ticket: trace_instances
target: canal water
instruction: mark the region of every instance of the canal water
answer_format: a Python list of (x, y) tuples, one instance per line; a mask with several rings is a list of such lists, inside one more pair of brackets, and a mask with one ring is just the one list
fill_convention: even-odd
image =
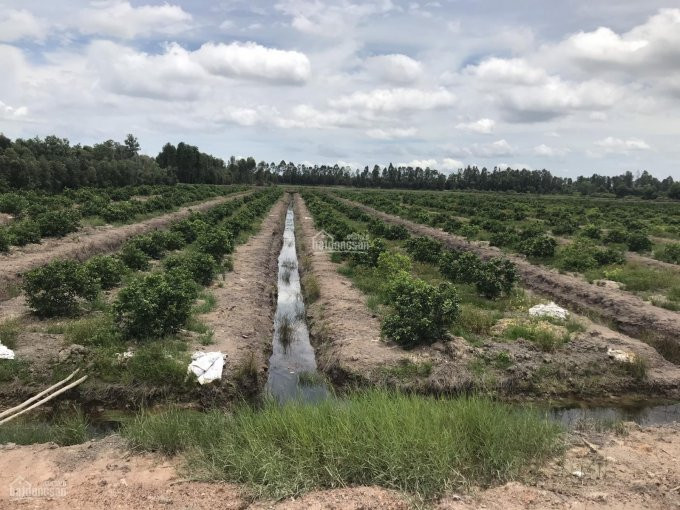
[(302, 295), (295, 239), (295, 231), (294, 212), (291, 204), (287, 210), (282, 248), (278, 260), (278, 298), (274, 326), (273, 351), (269, 361), (268, 379), (265, 390), (280, 403), (293, 399), (299, 399), (310, 402), (321, 400), (328, 396), (328, 389), (317, 371), (314, 349), (311, 345), (306, 320), (305, 307)]

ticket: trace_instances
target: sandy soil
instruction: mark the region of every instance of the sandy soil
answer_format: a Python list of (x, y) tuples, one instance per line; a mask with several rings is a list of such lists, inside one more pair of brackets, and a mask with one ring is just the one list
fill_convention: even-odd
[[(149, 454), (139, 455), (127, 451), (122, 440), (115, 435), (104, 439), (69, 447), (58, 447), (54, 445), (0, 446), (0, 509), (58, 509), (71, 510), (103, 508), (136, 510), (169, 509), (239, 508), (322, 509), (410, 508), (413, 502), (407, 495), (375, 487), (353, 487), (312, 492), (298, 498), (279, 501), (252, 500), (242, 487), (232, 484), (188, 481), (183, 471), (181, 458), (166, 458)], [(528, 475), (523, 483), (514, 482), (488, 489), (475, 488), (455, 493), (447, 493), (438, 501), (431, 502), (432, 508), (467, 510), (477, 509), (502, 510), (537, 509), (663, 509), (680, 508), (680, 425), (642, 428), (629, 423), (626, 435), (603, 434), (569, 435), (570, 446), (564, 456)], [(49, 497), (17, 498), (10, 491), (26, 482), (35, 488), (53, 487), (64, 491)]]
[(8, 299), (10, 287), (20, 284), (22, 273), (56, 259), (73, 259), (82, 261), (97, 254), (110, 252), (116, 250), (130, 237), (166, 227), (172, 223), (188, 216), (192, 211), (203, 212), (223, 203), (241, 197), (250, 192), (244, 192), (221, 197), (190, 206), (181, 208), (177, 211), (132, 224), (115, 227), (109, 226), (84, 228), (79, 231), (61, 238), (50, 238), (45, 240), (40, 244), (33, 244), (14, 248), (7, 254), (0, 255), (0, 265), (2, 269), (0, 276), (0, 299)]
[(235, 372), (252, 356), (259, 370), (261, 383), (264, 379), (268, 357), (271, 351), (274, 314), (276, 302), (277, 261), (282, 242), (284, 223), (288, 201), (285, 197), (277, 202), (262, 222), (259, 232), (253, 236), (244, 244), (237, 247), (233, 256), (234, 269), (221, 279), (212, 284), (209, 289), (217, 301), (215, 309), (208, 314), (201, 316), (201, 320), (214, 332), (214, 343), (206, 346), (196, 346), (197, 350), (220, 351), (227, 355), (224, 374), (226, 379), (232, 378)]
[(575, 275), (563, 274), (553, 270), (531, 264), (523, 257), (503, 253), (498, 248), (489, 246), (485, 243), (471, 242), (461, 237), (447, 233), (440, 229), (418, 224), (377, 210), (356, 202), (340, 199), (390, 223), (404, 225), (412, 234), (429, 236), (452, 248), (472, 251), (484, 258), (504, 255), (515, 263), (525, 287), (552, 298), (559, 304), (584, 313), (594, 312), (599, 316), (612, 322), (618, 329), (627, 334), (635, 336), (652, 336), (654, 340), (677, 344), (680, 333), (680, 314), (654, 306), (631, 294), (620, 290), (593, 285)]
[(389, 346), (380, 340), (380, 321), (366, 307), (366, 297), (361, 291), (354, 287), (351, 281), (338, 273), (336, 264), (331, 261), (328, 253), (312, 250), (312, 240), (318, 233), (314, 226), (313, 220), (300, 195), (295, 194), (295, 212), (298, 231), (299, 248), (304, 259), (300, 265), (304, 277), (309, 271), (317, 279), (321, 296), (312, 304), (307, 303), (307, 311), (311, 335), (317, 352), (319, 367), (337, 380), (346, 378), (357, 379), (382, 365), (394, 365), (400, 361), (414, 359), (417, 355), (410, 354), (395, 346)]

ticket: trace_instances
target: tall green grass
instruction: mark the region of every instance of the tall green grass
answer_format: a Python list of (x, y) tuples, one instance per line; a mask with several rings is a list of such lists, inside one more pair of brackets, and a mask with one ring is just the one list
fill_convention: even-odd
[(21, 417), (0, 426), (0, 444), (11, 443), (23, 445), (52, 442), (65, 446), (83, 443), (90, 438), (89, 425), (85, 416), (81, 411), (76, 409), (59, 415), (54, 421), (33, 420), (29, 418)]
[(219, 412), (204, 414), (176, 410), (141, 416), (123, 428), (122, 432), (135, 448), (175, 453), (187, 449), (190, 465), (208, 478), (247, 484), (256, 494), (277, 497), (291, 496), (314, 489), (340, 487), (348, 485), (376, 485), (405, 491), (427, 498), (472, 484), (500, 483), (519, 476), (532, 465), (558, 452), (561, 447), (561, 428), (532, 410), (507, 405), (480, 398), (438, 399), (375, 390), (351, 395), (343, 400), (329, 400), (315, 404), (293, 402), (281, 407), (269, 401), (260, 409), (243, 407), (230, 416)]

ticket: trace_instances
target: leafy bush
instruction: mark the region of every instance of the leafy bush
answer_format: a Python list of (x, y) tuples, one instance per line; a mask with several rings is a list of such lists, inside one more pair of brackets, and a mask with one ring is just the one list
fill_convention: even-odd
[(409, 233), (407, 229), (402, 225), (393, 225), (388, 227), (384, 235), (385, 238), (391, 240), (403, 240), (409, 238)]
[(85, 263), (85, 267), (91, 277), (97, 280), (101, 288), (105, 290), (110, 289), (120, 284), (122, 278), (126, 271), (125, 263), (120, 258), (104, 255), (99, 255), (91, 258)]
[(207, 253), (192, 251), (186, 253), (173, 255), (168, 256), (164, 261), (164, 265), (167, 271), (173, 272), (176, 271), (183, 271), (189, 274), (195, 282), (203, 286), (209, 285), (214, 278), (218, 270), (218, 265), (213, 257)]
[(594, 254), (595, 259), (599, 265), (620, 264), (625, 263), (625, 257), (624, 253), (620, 250), (613, 248), (598, 248)]
[(377, 274), (381, 277), (384, 282), (390, 281), (402, 272), (407, 274), (410, 273), (412, 265), (411, 260), (408, 256), (398, 253), (389, 251), (385, 251), (379, 255), (377, 263)]
[(388, 294), (392, 311), (384, 318), (381, 330), (386, 337), (407, 348), (422, 344), (430, 344), (442, 338), (445, 334), (448, 326), (454, 323), (459, 314), (459, 298), (453, 286), (444, 283), (436, 287), (420, 279), (416, 279), (405, 273), (400, 273), (391, 283), (388, 288)]
[(367, 251), (361, 251), (351, 252), (350, 259), (353, 263), (366, 266), (367, 267), (376, 267), (377, 265), (380, 254), (387, 250), (387, 246), (384, 240), (380, 238), (374, 238), (369, 241), (369, 245)]
[(0, 252), (6, 252), (9, 250), (10, 244), (10, 236), (7, 230), (8, 229), (2, 228), (0, 226)]
[(10, 227), (9, 232), (12, 238), (12, 244), (19, 246), (23, 246), (30, 243), (39, 243), (41, 238), (41, 233), (39, 225), (34, 221), (30, 219), (27, 219), (15, 222)]
[(494, 258), (485, 262), (481, 262), (475, 274), (475, 285), (478, 291), (491, 300), (499, 297), (504, 293), (509, 295), (518, 279), (518, 274), (515, 266), (510, 260), (502, 258)]
[(596, 225), (592, 224), (588, 224), (583, 227), (579, 233), (579, 235), (595, 240), (600, 239), (602, 234), (600, 228)]
[(139, 235), (127, 242), (142, 251), (143, 253), (152, 258), (157, 260), (162, 258), (165, 252), (165, 247), (150, 235)]
[(599, 249), (589, 240), (585, 238), (577, 238), (573, 242), (562, 247), (558, 255), (558, 265), (562, 270), (581, 272), (597, 267), (599, 265), (598, 260)]
[(505, 246), (511, 246), (518, 243), (519, 239), (518, 235), (512, 231), (504, 230), (506, 231), (501, 231), (492, 233), (490, 237), (490, 242), (491, 246), (496, 246), (500, 247)]
[(669, 243), (662, 247), (655, 255), (658, 259), (668, 262), (676, 264), (680, 264), (680, 243)]
[(644, 252), (650, 250), (652, 247), (652, 242), (645, 233), (639, 232), (633, 232), (628, 236), (627, 243), (628, 247), (631, 251), (640, 252)]
[(84, 266), (74, 261), (67, 260), (63, 261), (58, 260), (27, 272), (24, 276), (23, 288), (27, 296), (28, 304), (39, 316), (46, 317), (71, 315), (77, 312), (82, 301), (93, 301), (98, 293), (99, 287), (96, 279), (91, 276)]
[(443, 253), (439, 260), (439, 269), (443, 276), (452, 281), (463, 283), (471, 283), (475, 281), (477, 271), (482, 261), (478, 256), (471, 252), (462, 252), (450, 250)]
[(558, 236), (567, 235), (571, 235), (576, 231), (576, 227), (574, 222), (567, 221), (563, 221), (556, 224), (551, 227), (552, 234)]
[(62, 237), (71, 232), (77, 231), (80, 226), (80, 215), (76, 210), (70, 209), (62, 209), (60, 210), (50, 210), (40, 214), (36, 218), (37, 223), (42, 237)]
[(556, 246), (557, 246), (555, 239), (542, 233), (541, 235), (533, 236), (522, 241), (519, 246), (519, 251), (528, 256), (545, 258), (554, 256)]
[(165, 250), (173, 251), (181, 249), (186, 245), (186, 241), (181, 233), (176, 231), (169, 231), (157, 230), (151, 233), (151, 240)]
[(604, 235), (603, 240), (605, 243), (622, 244), (627, 243), (628, 235), (626, 231), (620, 228), (613, 228)]
[(187, 273), (183, 271), (175, 271), (171, 272), (163, 271), (150, 274), (135, 280), (121, 290), (114, 303), (113, 308), (115, 321), (126, 337), (141, 339), (152, 337), (161, 337), (179, 330), (186, 322), (190, 315), (191, 306), (197, 295), (198, 291), (195, 284)]
[(21, 214), (28, 206), (28, 202), (27, 199), (20, 195), (15, 193), (6, 193), (1, 195), (0, 196), (0, 212), (3, 213), (15, 215)]
[(184, 239), (186, 243), (193, 243), (199, 234), (208, 227), (207, 223), (197, 216), (192, 216), (173, 224), (170, 231), (179, 233)]
[(231, 234), (225, 230), (217, 227), (208, 227), (208, 228), (199, 233), (194, 244), (198, 250), (211, 255), (218, 261), (225, 255), (229, 253), (233, 250), (233, 244)]
[(150, 257), (146, 254), (137, 246), (133, 243), (127, 242), (119, 252), (118, 256), (129, 269), (143, 271), (148, 270)]
[(404, 243), (404, 246), (406, 250), (416, 261), (428, 263), (434, 263), (438, 260), (441, 249), (441, 244), (437, 241), (428, 237), (424, 236), (411, 238)]

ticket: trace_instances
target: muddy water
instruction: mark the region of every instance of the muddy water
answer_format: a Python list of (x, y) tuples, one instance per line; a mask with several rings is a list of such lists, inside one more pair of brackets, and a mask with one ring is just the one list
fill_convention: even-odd
[(282, 403), (292, 399), (301, 399), (307, 401), (316, 401), (327, 397), (328, 391), (324, 383), (318, 383), (318, 375), (314, 351), (310, 343), (309, 333), (305, 319), (305, 308), (302, 296), (295, 241), (294, 210), (289, 206), (286, 217), (283, 244), (278, 261), (278, 298), (274, 326), (273, 351), (269, 361), (268, 379), (265, 391)]
[(575, 405), (559, 408), (554, 408), (549, 411), (549, 416), (570, 428), (578, 426), (585, 422), (607, 422), (628, 421), (647, 426), (671, 423), (680, 421), (680, 403), (672, 403), (654, 404), (643, 402), (632, 402), (627, 404), (621, 404), (616, 406), (586, 407)]

